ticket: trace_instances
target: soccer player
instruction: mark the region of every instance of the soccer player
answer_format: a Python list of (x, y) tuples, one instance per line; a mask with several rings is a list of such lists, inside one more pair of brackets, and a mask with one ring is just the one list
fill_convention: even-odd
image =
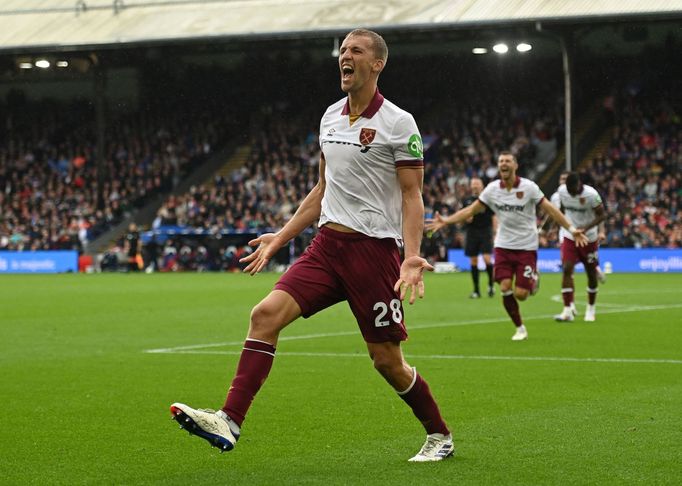
[[(493, 268), (491, 260), (493, 235), (495, 226), (495, 217), (493, 212), (488, 207), (484, 211), (475, 215), (466, 221), (465, 255), (470, 258), (471, 269), (470, 270), (473, 283), (473, 291), (470, 295), (470, 298), (475, 299), (480, 298), (478, 255), (482, 255), (485, 264), (488, 277), (488, 283), (487, 294), (490, 298), (494, 296), (493, 276)], [(463, 205), (467, 206), (473, 203), (484, 189), (482, 179), (473, 177), (470, 182), (470, 187), (472, 195), (467, 197), (463, 201)]]
[(583, 262), (588, 282), (587, 294), (588, 300), (584, 320), (590, 322), (596, 321), (596, 309), (595, 305), (598, 283), (598, 266), (599, 226), (606, 218), (606, 213), (600, 195), (593, 187), (581, 183), (578, 173), (570, 172), (567, 177), (564, 184), (559, 187), (558, 191), (561, 207), (572, 224), (583, 230), (588, 240), (588, 244), (580, 247), (576, 246), (572, 235), (561, 228), (561, 252), (563, 273), (562, 282), (562, 295), (564, 303), (564, 309), (559, 315), (555, 316), (555, 320), (566, 322), (574, 320), (574, 313), (571, 307), (574, 299), (574, 281), (573, 276), (575, 264), (579, 262)]
[(502, 151), (498, 158), (499, 180), (492, 181), (472, 204), (445, 218), (436, 212), (434, 219), (427, 220), (426, 228), (435, 232), (447, 224), (460, 223), (475, 215), (484, 211), (487, 206), (495, 213), (498, 219), (498, 227), (494, 244), (494, 269), (495, 281), (499, 283), (505, 309), (517, 329), (511, 340), (519, 341), (528, 339), (528, 333), (521, 317), (518, 301), (523, 301), (537, 291), (537, 272), (536, 268), (538, 241), (536, 206), (544, 211), (555, 221), (573, 235), (576, 245), (583, 246), (587, 241), (582, 231), (575, 228), (564, 215), (547, 200), (537, 185), (528, 179), (517, 176), (518, 164), (512, 152)]
[[(253, 275), (262, 270), (281, 247), (317, 220), (320, 230), (305, 252), (280, 279), (272, 292), (252, 309), (248, 333), (236, 372), (222, 409), (216, 412), (194, 409), (178, 402), (171, 406), (172, 415), (184, 428), (226, 451), (235, 446), (248, 409), (271, 370), (280, 331), (300, 316), (308, 317), (341, 301), (347, 301), (356, 319), (375, 368), (407, 404), (426, 430), (427, 438), (422, 448), (410, 461), (421, 462), (442, 460), (454, 453), (452, 437), (426, 382), (404, 359), (400, 343), (407, 338), (402, 301), (409, 294), (410, 305), (424, 294), (423, 271), (434, 269), (419, 254), (424, 218), (422, 195), (423, 167), (423, 146), (417, 126), (411, 115), (383, 97), (377, 89), (378, 77), (386, 65), (388, 50), (382, 37), (370, 30), (358, 29), (349, 33), (342, 43), (338, 60), (342, 90), (347, 96), (329, 107), (321, 119), (319, 180), (290, 220), (276, 233), (264, 234), (249, 243), (258, 249), (241, 260), (248, 263), (245, 270)], [(398, 242), (404, 245), (404, 259), (401, 264)]]

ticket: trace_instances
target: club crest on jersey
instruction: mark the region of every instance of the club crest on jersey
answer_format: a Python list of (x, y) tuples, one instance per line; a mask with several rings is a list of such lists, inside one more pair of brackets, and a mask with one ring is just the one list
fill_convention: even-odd
[(360, 132), (359, 139), (360, 143), (363, 145), (369, 145), (374, 139), (376, 134), (376, 130), (375, 129), (367, 128), (362, 128)]
[(579, 200), (580, 204), (583, 205), (585, 204), (586, 200), (586, 198), (582, 197), (580, 197)]
[(524, 195), (524, 192), (523, 191), (520, 191), (516, 192), (516, 195), (517, 199), (522, 199)]

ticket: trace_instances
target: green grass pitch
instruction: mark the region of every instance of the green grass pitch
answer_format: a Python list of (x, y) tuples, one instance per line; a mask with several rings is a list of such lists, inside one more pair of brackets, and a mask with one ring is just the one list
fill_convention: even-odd
[[(681, 484), (682, 469), (682, 275), (612, 275), (599, 292), (597, 323), (555, 323), (550, 316), (560, 311), (558, 275), (543, 275), (541, 293), (520, 305), (531, 337), (527, 342), (511, 342), (512, 328), (498, 297), (469, 301), (469, 274), (427, 275), (425, 299), (405, 308), (410, 338), (403, 346), (409, 362), (427, 379), (455, 436), (456, 458), (440, 463), (416, 464), (406, 462), (423, 444), (424, 432), (409, 410), (372, 368), (364, 343), (345, 303), (305, 320), (297, 321), (284, 330), (271, 376), (254, 402), (235, 451), (221, 455), (202, 440), (188, 435), (170, 420), (169, 405), (176, 400), (197, 407), (217, 408), (222, 404), (246, 331), (250, 309), (270, 290), (278, 275), (189, 274), (6, 276), (0, 277), (0, 393), (2, 397), (2, 425), (0, 429), (0, 484), (246, 484), (250, 485), (349, 484)], [(586, 277), (576, 275), (578, 308), (584, 311)]]

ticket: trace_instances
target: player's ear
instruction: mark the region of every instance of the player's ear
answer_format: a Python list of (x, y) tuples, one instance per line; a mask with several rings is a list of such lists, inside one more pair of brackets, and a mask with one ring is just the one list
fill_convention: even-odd
[(385, 64), (385, 60), (378, 58), (373, 62), (372, 69), (372, 71), (378, 74), (384, 69)]

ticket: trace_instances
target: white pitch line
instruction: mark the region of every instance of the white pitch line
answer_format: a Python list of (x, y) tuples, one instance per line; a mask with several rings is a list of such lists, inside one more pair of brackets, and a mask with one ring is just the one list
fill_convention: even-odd
[[(553, 362), (616, 363), (625, 363), (629, 364), (636, 363), (663, 364), (682, 364), (682, 360), (674, 359), (627, 358), (594, 358), (527, 356), (501, 356), (479, 355), (427, 355), (405, 354), (405, 358), (414, 359), (459, 360), (511, 361), (549, 361)], [(276, 356), (297, 357), (321, 357), (344, 358), (363, 358), (369, 360), (369, 357), (363, 353), (337, 353), (307, 352), (278, 352)], [(240, 355), (242, 351), (212, 351), (186, 350), (173, 352), (173, 354), (192, 354), (215, 355)]]
[[(229, 346), (241, 346), (244, 341), (233, 341), (229, 342), (224, 342), (181, 346), (165, 348), (161, 348), (144, 350), (144, 352), (154, 354), (161, 354), (190, 352), (193, 350)], [(409, 328), (410, 331), (414, 330), (465, 326), (469, 325), (503, 323), (509, 322), (508, 317), (502, 318), (493, 318), (454, 322), (443, 322), (411, 326)], [(607, 314), (625, 313), (676, 308), (682, 308), (682, 304), (673, 304), (671, 305), (633, 306), (625, 309), (607, 309), (599, 312), (600, 315)], [(357, 335), (359, 330), (330, 333), (321, 333), (280, 337), (279, 341), (289, 341), (343, 336)], [(524, 317), (524, 321), (535, 320), (551, 319), (555, 316), (552, 314)], [(204, 354), (211, 354), (207, 352)]]

